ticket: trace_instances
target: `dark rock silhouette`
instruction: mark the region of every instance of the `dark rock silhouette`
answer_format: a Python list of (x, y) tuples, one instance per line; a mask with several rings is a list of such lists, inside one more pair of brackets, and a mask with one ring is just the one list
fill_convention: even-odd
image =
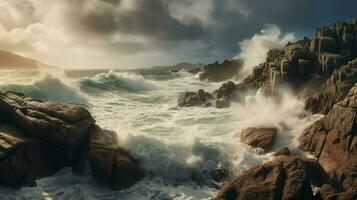
[(214, 82), (218, 82), (223, 81), (229, 79), (235, 79), (237, 78), (242, 67), (242, 62), (239, 60), (234, 60), (228, 61), (230, 60), (225, 60), (224, 62), (220, 64), (217, 62), (204, 66), (202, 72), (199, 77), (201, 80), (205, 80)]

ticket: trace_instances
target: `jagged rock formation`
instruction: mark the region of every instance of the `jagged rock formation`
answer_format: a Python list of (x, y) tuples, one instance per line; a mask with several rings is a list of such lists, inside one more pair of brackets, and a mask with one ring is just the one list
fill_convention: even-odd
[[(331, 79), (327, 82), (324, 91), (321, 92), (321, 83), (325, 82), (333, 72), (355, 58), (357, 54), (357, 19), (349, 23), (337, 23), (317, 29), (315, 35), (311, 40), (305, 37), (304, 39), (294, 43), (289, 43), (282, 49), (272, 49), (267, 53), (267, 57), (265, 62), (253, 68), (252, 74), (249, 75), (241, 82), (235, 86), (235, 92), (236, 100), (241, 100), (240, 96), (246, 96), (247, 93), (262, 88), (265, 94), (270, 95), (278, 91), (281, 86), (288, 85), (293, 88), (296, 93), (300, 93), (302, 98), (310, 97), (307, 103), (307, 107), (314, 112), (327, 113), (331, 106), (346, 95), (346, 90), (348, 90), (348, 84), (355, 82), (355, 61), (352, 61), (348, 66), (333, 75)], [(319, 108), (316, 104), (321, 104), (321, 100), (327, 100), (327, 105)], [(318, 91), (321, 93), (320, 96), (313, 94)], [(328, 89), (331, 85), (333, 89)]]
[(105, 184), (109, 184), (110, 187), (114, 189), (119, 189), (126, 188), (132, 185), (139, 180), (143, 178), (143, 173), (138, 166), (138, 161), (132, 158), (127, 151), (118, 146), (117, 142), (118, 140), (117, 135), (114, 131), (104, 130), (97, 126), (96, 126), (90, 131), (89, 161), (92, 173), (95, 178), (100, 182)]
[(242, 62), (239, 60), (234, 60), (228, 61), (230, 60), (225, 60), (224, 62), (220, 64), (221, 63), (216, 62), (212, 64), (209, 64), (203, 67), (203, 71), (200, 73), (199, 77), (201, 80), (205, 80), (214, 82), (218, 82), (223, 81), (229, 79), (233, 79), (237, 78), (242, 67)]
[[(0, 93), (0, 184), (8, 186), (34, 185), (36, 179), (53, 174), (60, 169), (66, 166), (70, 166), (75, 171), (80, 171), (80, 166), (85, 158), (89, 151), (90, 158), (95, 158), (99, 155), (98, 151), (102, 150), (114, 152), (115, 161), (106, 158), (103, 155), (102, 160), (91, 159), (90, 166), (94, 169), (99, 165), (105, 165), (112, 166), (111, 171), (109, 184), (114, 187), (122, 187), (130, 185), (142, 177), (137, 164), (128, 153), (118, 147), (114, 148), (113, 145), (117, 140), (113, 140), (109, 143), (105, 142), (101, 143), (107, 136), (107, 132), (98, 130), (95, 121), (87, 110), (81, 107), (71, 106), (53, 102), (45, 102), (32, 98), (24, 96), (23, 94), (11, 92)], [(97, 174), (94, 172), (95, 177), (102, 176), (106, 174)]]
[(277, 129), (275, 128), (246, 128), (241, 134), (241, 142), (242, 142), (253, 147), (260, 148), (264, 150), (264, 152), (269, 152), (272, 148), (275, 142), (275, 140), (277, 133)]
[(334, 72), (331, 76), (322, 86), (319, 90), (319, 92), (314, 94), (310, 96), (306, 99), (305, 104), (306, 109), (311, 111), (312, 113), (316, 113), (327, 114), (331, 109), (334, 104), (342, 100), (347, 95), (349, 91), (354, 85), (357, 81), (357, 59), (352, 60), (348, 64), (343, 66), (339, 69)]
[(268, 200), (309, 199), (313, 200), (315, 197), (312, 190), (311, 185), (320, 186), (324, 184), (331, 184), (329, 177), (319, 163), (315, 160), (289, 156), (280, 156), (274, 160), (251, 168), (224, 186), (219, 192), (215, 199), (218, 200)]
[(305, 150), (310, 151), (316, 156), (321, 164), (330, 175), (337, 176), (338, 180), (343, 186), (346, 189), (357, 186), (357, 139), (356, 135), (357, 129), (357, 85), (355, 85), (344, 99), (333, 106), (332, 110), (323, 118), (313, 124), (305, 130), (300, 138), (301, 145)]
[(182, 95), (179, 96), (178, 101), (178, 106), (183, 107), (198, 106), (203, 105), (207, 106), (210, 105), (209, 100), (211, 100), (213, 99), (213, 95), (201, 89), (196, 92), (187, 92)]

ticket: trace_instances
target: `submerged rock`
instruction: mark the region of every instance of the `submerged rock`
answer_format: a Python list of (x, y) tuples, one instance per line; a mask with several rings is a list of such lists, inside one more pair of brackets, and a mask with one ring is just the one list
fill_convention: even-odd
[(306, 129), (304, 131), (300, 138), (301, 145), (305, 150), (310, 151), (316, 156), (321, 164), (325, 169), (328, 172), (333, 176), (337, 176), (338, 181), (347, 189), (357, 185), (357, 139), (356, 135), (357, 129), (357, 84), (350, 91), (348, 95), (341, 101), (335, 104), (330, 112), (322, 119), (316, 122)]
[(309, 199), (314, 199), (314, 195), (312, 190), (311, 185), (320, 186), (327, 184), (331, 183), (327, 174), (316, 160), (287, 156), (278, 157), (274, 160), (251, 168), (227, 184), (220, 190), (215, 199), (218, 200), (266, 200)]
[(179, 95), (178, 102), (178, 106), (183, 107), (197, 106), (204, 105), (208, 105), (209, 103), (208, 101), (213, 99), (213, 95), (201, 89), (196, 92), (187, 92), (180, 96)]
[(101, 183), (107, 184), (113, 189), (121, 189), (129, 187), (139, 180), (143, 178), (143, 173), (140, 168), (137, 161), (132, 157), (131, 157), (127, 151), (118, 146), (118, 140), (116, 132), (107, 130), (104, 130), (97, 126), (95, 126), (91, 131), (90, 135), (89, 156), (89, 162), (93, 176)]
[(259, 148), (263, 149), (265, 152), (269, 152), (272, 148), (275, 142), (275, 140), (277, 133), (277, 129), (275, 128), (248, 128), (244, 130), (243, 130), (241, 134), (241, 142), (248, 145)]

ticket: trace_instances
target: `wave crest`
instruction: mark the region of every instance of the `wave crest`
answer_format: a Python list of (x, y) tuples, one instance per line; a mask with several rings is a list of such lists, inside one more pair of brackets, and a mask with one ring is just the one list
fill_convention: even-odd
[(121, 73), (117, 73), (113, 71), (109, 71), (108, 73), (101, 73), (96, 75), (92, 77), (86, 77), (79, 80), (79, 82), (81, 89), (87, 92), (92, 92), (93, 90), (100, 91), (118, 91), (123, 90), (131, 92), (143, 91), (156, 89), (157, 87), (156, 83), (153, 81), (145, 79), (143, 76), (136, 74), (125, 72)]
[(70, 86), (69, 84), (65, 83), (65, 80), (61, 80), (59, 77), (55, 77), (49, 74), (44, 74), (42, 77), (36, 80), (29, 84), (4, 84), (0, 85), (0, 90), (7, 91), (14, 91), (23, 93), (28, 96), (41, 99), (52, 101), (56, 101), (60, 102), (78, 104), (82, 104), (86, 103), (86, 99), (82, 96), (76, 88)]

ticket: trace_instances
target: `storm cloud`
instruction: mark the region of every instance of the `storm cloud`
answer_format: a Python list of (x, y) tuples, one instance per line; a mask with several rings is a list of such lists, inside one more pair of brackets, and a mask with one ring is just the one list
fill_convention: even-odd
[(116, 0), (0, 0), (0, 48), (39, 59), (54, 65), (63, 66), (124, 67), (134, 67), (156, 65), (167, 65), (182, 61), (197, 62), (210, 62), (227, 58), (232, 58), (240, 52), (239, 42), (251, 37), (269, 24), (274, 24), (281, 33), (294, 33), (298, 37), (312, 34), (315, 27), (341, 20), (350, 20), (356, 17), (357, 3), (353, 0), (340, 1), (326, 0), (304, 0), (288, 1), (274, 0), (268, 1), (258, 0)]

